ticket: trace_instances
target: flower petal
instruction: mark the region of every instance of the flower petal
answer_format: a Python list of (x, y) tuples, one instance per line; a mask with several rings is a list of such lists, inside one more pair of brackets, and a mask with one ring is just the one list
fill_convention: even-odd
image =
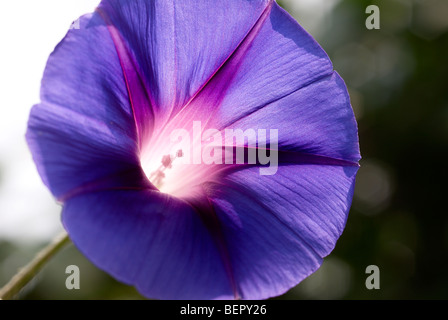
[(343, 81), (337, 73), (333, 73), (313, 83), (240, 118), (235, 118), (234, 122), (225, 126), (229, 129), (278, 130), (278, 148), (282, 151), (291, 151), (327, 157), (354, 162), (355, 166), (360, 159), (357, 126), (346, 87)]
[(229, 255), (234, 277), (240, 296), (245, 299), (264, 299), (281, 294), (297, 284), (320, 266), (323, 258), (331, 252), (344, 228), (351, 203), (357, 167), (351, 167), (312, 165), (288, 165), (280, 167), (276, 175), (260, 177), (257, 167), (244, 169), (230, 174), (218, 183), (209, 183), (207, 190), (207, 194), (214, 207), (220, 223)]
[(140, 292), (148, 297), (163, 299), (233, 299), (232, 286), (214, 240), (195, 210), (185, 202), (156, 191), (106, 191), (76, 196), (68, 200), (64, 207), (62, 219), (65, 227), (76, 246), (96, 265), (124, 283), (136, 285)]
[(141, 66), (158, 109), (158, 119), (166, 119), (187, 103), (195, 94), (220, 67), (233, 52), (251, 29), (271, 0), (256, 0), (252, 1), (242, 0), (223, 1), (197, 0), (168, 1), (162, 0), (146, 1), (142, 0), (130, 1), (122, 0), (120, 1), (102, 1), (99, 8), (120, 32), (127, 45), (134, 55), (139, 66)]
[[(324, 51), (291, 17), (272, 0), (236, 1), (187, 0), (174, 3), (161, 0), (145, 1), (103, 0), (97, 12), (81, 20), (81, 30), (71, 30), (49, 59), (42, 85), (42, 103), (32, 108), (27, 139), (43, 180), (58, 198), (65, 201), (62, 220), (73, 241), (95, 264), (123, 282), (135, 285), (147, 297), (186, 299), (230, 298), (263, 299), (283, 293), (317, 269), (325, 256), (331, 252), (344, 228), (352, 197), (359, 153), (356, 124), (345, 85), (336, 73)], [(261, 177), (258, 164), (230, 165), (227, 171), (220, 164), (205, 172), (209, 180), (205, 179), (181, 200), (153, 190), (142, 171), (139, 156), (154, 127), (158, 130), (155, 141), (165, 138), (160, 131), (191, 126), (194, 120), (207, 120), (205, 128), (279, 129), (279, 169), (275, 175)]]
[(333, 68), (328, 56), (319, 45), (305, 30), (300, 27), (294, 19), (274, 2), (268, 7), (249, 34), (226, 62), (189, 105), (185, 112), (191, 113), (195, 110), (206, 111), (209, 128), (223, 129), (234, 121), (251, 113), (324, 77), (332, 74)]
[(128, 188), (145, 188), (150, 187), (139, 165), (136, 129), (125, 81), (116, 49), (105, 24), (98, 14), (83, 16), (80, 22), (80, 30), (71, 29), (49, 58), (42, 82), (41, 95), (41, 103), (33, 107), (30, 115), (26, 137), (39, 172), (44, 182), (57, 198), (63, 199), (82, 190), (119, 187)]

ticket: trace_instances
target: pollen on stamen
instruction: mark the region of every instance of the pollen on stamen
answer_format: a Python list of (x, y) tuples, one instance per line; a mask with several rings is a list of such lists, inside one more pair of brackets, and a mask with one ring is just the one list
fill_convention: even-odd
[(163, 181), (166, 176), (165, 171), (165, 170), (173, 168), (172, 167), (173, 163), (177, 157), (178, 158), (179, 158), (183, 156), (183, 152), (180, 148), (180, 150), (178, 150), (174, 156), (170, 155), (165, 155), (162, 157), (161, 164), (158, 168), (158, 169), (152, 172), (151, 173), (148, 177), (148, 178), (159, 190), (163, 185), (164, 181)]

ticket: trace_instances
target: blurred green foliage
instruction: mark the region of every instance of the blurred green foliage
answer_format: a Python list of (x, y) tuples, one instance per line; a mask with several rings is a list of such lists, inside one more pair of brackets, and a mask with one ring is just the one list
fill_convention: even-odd
[[(448, 217), (446, 208), (448, 172), (447, 168), (448, 150), (448, 83), (445, 78), (448, 74), (448, 4), (443, 0), (412, 1), (407, 0), (369, 1), (353, 0), (332, 1), (336, 5), (323, 16), (318, 31), (314, 35), (332, 59), (335, 68), (346, 81), (358, 121), (361, 150), (363, 158), (358, 176), (353, 205), (345, 230), (332, 254), (325, 259), (322, 268), (279, 299), (448, 299)], [(133, 288), (120, 284), (89, 262), (71, 245), (50, 262), (41, 274), (20, 297), (27, 299), (141, 299)], [(0, 286), (14, 274), (16, 269), (31, 259), (37, 248), (25, 248), (2, 242), (0, 246)], [(81, 268), (81, 290), (68, 291), (65, 287), (65, 267), (72, 263)], [(365, 26), (366, 7), (371, 4), (377, 4), (381, 11), (381, 30), (367, 30)], [(365, 268), (371, 264), (380, 267), (380, 290), (367, 290)], [(296, 8), (293, 0), (283, 0), (280, 4), (292, 13), (307, 30), (307, 25), (301, 21), (310, 13)]]
[[(331, 13), (331, 21), (318, 40), (334, 62), (334, 67), (346, 81), (358, 121), (361, 151), (363, 158), (357, 180), (353, 205), (345, 230), (332, 254), (325, 261), (322, 268), (282, 298), (393, 299), (448, 299), (448, 212), (446, 208), (448, 172), (448, 86), (445, 78), (448, 73), (448, 19), (448, 4), (443, 1), (369, 1), (347, 0), (340, 2)], [(364, 26), (365, 8), (372, 3), (379, 6), (381, 14), (381, 30), (367, 30)], [(365, 269), (370, 264), (378, 265), (381, 272), (381, 290), (367, 290)], [(341, 277), (347, 280), (339, 283)]]

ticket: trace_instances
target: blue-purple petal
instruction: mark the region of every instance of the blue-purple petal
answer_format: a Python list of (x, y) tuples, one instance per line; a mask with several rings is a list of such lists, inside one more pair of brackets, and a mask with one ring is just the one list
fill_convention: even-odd
[(340, 76), (334, 72), (284, 97), (266, 105), (240, 118), (236, 117), (226, 128), (263, 130), (278, 129), (278, 150), (304, 153), (314, 155), (328, 157), (335, 159), (350, 161), (355, 164), (360, 160), (360, 156), (357, 125), (351, 105), (346, 86)]
[[(198, 299), (221, 298), (263, 299), (281, 294), (315, 271), (334, 247), (345, 226), (352, 198), (354, 183), (360, 157), (356, 124), (346, 87), (323, 50), (283, 9), (271, 0), (193, 1), (103, 0), (95, 14), (81, 18), (81, 30), (71, 30), (49, 59), (42, 83), (41, 103), (33, 108), (30, 116), (27, 140), (43, 181), (64, 204), (62, 220), (74, 243), (99, 267), (123, 282), (134, 285), (147, 297), (173, 299)], [(204, 120), (208, 128), (279, 129), (279, 168), (274, 176), (260, 176), (259, 165), (223, 165), (206, 169), (199, 182), (180, 199), (158, 192), (143, 173), (140, 162), (142, 150), (158, 150), (156, 143), (163, 144), (172, 129), (187, 127), (195, 120)]]
[(228, 71), (236, 73), (232, 77), (232, 82), (228, 87), (226, 94), (220, 105), (216, 107), (215, 112), (209, 124), (210, 127), (222, 129), (230, 125), (235, 121), (248, 115), (263, 107), (307, 86), (316, 81), (331, 74), (333, 70), (332, 64), (326, 53), (314, 39), (287, 13), (274, 2), (271, 7), (268, 16), (252, 41), (238, 69)]
[(200, 0), (192, 1), (174, 1), (156, 0), (152, 1), (138, 0), (134, 1), (120, 0), (118, 1), (102, 1), (99, 7), (121, 33), (129, 48), (133, 53), (146, 78), (148, 86), (154, 97), (159, 121), (165, 120), (172, 116), (191, 99), (214, 74), (229, 57), (243, 40), (271, 1), (267, 0), (257, 0), (249, 1), (245, 0), (219, 1)]
[(62, 221), (72, 240), (92, 262), (124, 283), (135, 285), (141, 293), (148, 297), (163, 299), (230, 299), (234, 296), (231, 282), (215, 242), (212, 236), (199, 216), (190, 205), (182, 201), (156, 191), (108, 191), (85, 194), (73, 197), (66, 202), (63, 210)]
[(332, 251), (345, 226), (352, 198), (356, 173), (358, 168), (354, 166), (288, 165), (280, 166), (276, 175), (259, 177), (258, 167), (245, 169), (230, 174), (218, 183), (209, 184), (207, 194), (215, 209), (229, 254), (234, 278), (238, 286), (239, 295), (244, 299), (264, 299), (282, 294), (319, 268), (323, 258)]
[(149, 186), (141, 169), (138, 156), (138, 146), (136, 130), (122, 69), (112, 40), (104, 22), (97, 14), (82, 17), (80, 24), (81, 28), (70, 30), (65, 38), (56, 48), (50, 57), (42, 80), (41, 103), (33, 107), (30, 115), (26, 137), (39, 172), (44, 182), (56, 197), (62, 200), (67, 197), (78, 192), (95, 189), (100, 185), (104, 188), (124, 187), (129, 188), (145, 188)]

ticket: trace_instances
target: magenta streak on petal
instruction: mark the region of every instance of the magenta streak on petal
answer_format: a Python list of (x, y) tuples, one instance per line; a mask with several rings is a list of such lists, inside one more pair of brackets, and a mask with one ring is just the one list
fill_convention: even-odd
[[(194, 121), (200, 121), (205, 124), (202, 127), (202, 132), (206, 129), (206, 125), (216, 112), (225, 96), (245, 57), (251, 46), (251, 45), (271, 13), (272, 7), (274, 2), (270, 1), (254, 25), (235, 49), (223, 63), (212, 75), (181, 110), (173, 116), (157, 135), (150, 145), (146, 146), (147, 149), (143, 151), (145, 162), (148, 155), (161, 154), (161, 149), (166, 144), (166, 140), (174, 130), (181, 128), (190, 129)], [(211, 170), (207, 170), (198, 176), (203, 178), (209, 175)], [(192, 143), (198, 143), (197, 140)]]
[(198, 188), (194, 197), (184, 200), (191, 205), (198, 214), (215, 241), (217, 247), (220, 254), (232, 288), (235, 301), (241, 299), (238, 287), (235, 279), (230, 257), (230, 254), (227, 247), (219, 219), (216, 214), (214, 207), (207, 194), (206, 187), (203, 183)]
[(101, 9), (97, 8), (97, 11), (105, 21), (109, 32), (114, 43), (123, 73), (125, 80), (130, 102), (134, 117), (137, 133), (138, 142), (140, 150), (142, 149), (142, 145), (152, 134), (154, 127), (155, 118), (153, 112), (154, 103), (152, 103), (153, 99), (151, 99), (150, 93), (146, 88), (135, 62), (125, 44), (119, 32), (115, 26), (113, 26), (110, 20), (107, 16)]
[(277, 97), (274, 99), (264, 103), (264, 104), (257, 107), (243, 114), (237, 118), (233, 119), (231, 122), (227, 123), (223, 127), (219, 128), (220, 132), (236, 124), (243, 119), (252, 115), (260, 111), (264, 108), (268, 107), (274, 103), (285, 98), (294, 94), (295, 93), (323, 80), (331, 78), (336, 72), (332, 71), (328, 74), (324, 74), (313, 80), (304, 84), (296, 89), (282, 96)]
[[(262, 14), (248, 33), (235, 49), (229, 56), (196, 93), (174, 117), (170, 121), (170, 123), (179, 123), (179, 119), (175, 118), (181, 118), (180, 122), (191, 122), (195, 120), (204, 120), (209, 121), (224, 98), (243, 61), (253, 42), (256, 37), (271, 13), (272, 7), (274, 2), (272, 0), (264, 10)], [(204, 125), (203, 130), (205, 129), (206, 125)]]
[(113, 190), (157, 190), (146, 178), (140, 167), (136, 167), (125, 171), (116, 173), (112, 176), (102, 178), (85, 184), (80, 186), (58, 198), (57, 200), (63, 203), (72, 198), (79, 195), (91, 192), (95, 192)]
[[(172, 4), (173, 16), (172, 14), (173, 20), (173, 29), (174, 55), (174, 63), (175, 67), (174, 78), (173, 83), (175, 87), (174, 92), (177, 92), (178, 71), (178, 53), (177, 46), (176, 21), (176, 6), (173, 0)], [(169, 115), (167, 119), (168, 122), (171, 117), (175, 108), (175, 101), (173, 101)]]
[[(206, 125), (216, 112), (225, 96), (244, 59), (252, 44), (270, 15), (274, 1), (270, 1), (260, 16), (252, 27), (242, 40), (229, 56), (187, 103), (168, 122), (152, 141), (150, 145), (143, 146), (147, 148), (143, 151), (143, 162), (147, 161), (152, 155), (158, 155), (162, 156), (166, 154), (162, 151), (167, 144), (166, 142), (171, 133), (178, 129), (183, 128), (189, 131), (192, 127), (194, 121), (200, 121), (205, 124), (202, 127), (202, 132), (206, 129)], [(200, 170), (201, 174), (197, 174), (198, 181), (209, 176), (212, 170)], [(199, 141), (193, 141), (193, 143), (199, 143)]]
[[(247, 163), (249, 149), (259, 150), (264, 148), (252, 147), (225, 146), (216, 148), (222, 148), (223, 160), (223, 164), (218, 165), (214, 165), (215, 169), (213, 173), (213, 179), (210, 179), (211, 182), (219, 182), (219, 177), (222, 177), (236, 171), (256, 166), (257, 167), (263, 166), (258, 162), (258, 158), (256, 159), (256, 163), (252, 164)], [(360, 165), (356, 162), (324, 156), (293, 151), (271, 150), (278, 153), (278, 166), (297, 165), (319, 165), (330, 166), (353, 167), (359, 167)], [(243, 154), (245, 162), (240, 164), (237, 163), (237, 149), (242, 149), (244, 149)], [(225, 158), (225, 154), (230, 153), (231, 150), (233, 157), (231, 164), (224, 164)], [(270, 150), (272, 149), (266, 148), (265, 150)]]
[[(245, 192), (244, 195), (252, 201), (268, 212), (277, 220), (279, 224), (283, 225), (287, 229), (288, 229), (298, 238), (299, 238), (313, 255), (318, 258), (322, 258), (316, 251), (310, 243), (304, 239), (302, 235), (284, 221), (278, 217), (278, 215), (268, 206), (267, 206), (259, 199), (255, 197), (249, 192)], [(216, 182), (212, 182), (219, 187), (223, 186), (226, 188), (234, 189), (237, 193), (242, 191), (234, 185), (228, 183)]]

